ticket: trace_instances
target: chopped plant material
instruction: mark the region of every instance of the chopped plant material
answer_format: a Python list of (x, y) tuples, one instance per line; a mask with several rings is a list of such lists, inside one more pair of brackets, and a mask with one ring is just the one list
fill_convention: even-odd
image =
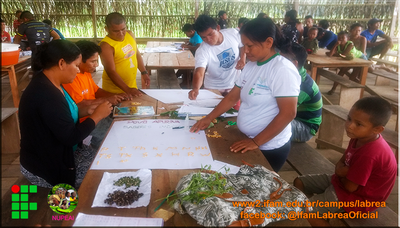
[[(210, 171), (211, 165), (207, 165), (193, 175), (191, 180), (188, 186), (184, 189), (177, 193), (162, 199), (168, 199), (173, 196), (184, 195), (181, 199), (183, 201), (187, 201), (195, 204), (199, 203), (203, 200), (217, 195), (220, 196), (225, 196), (225, 198), (229, 194), (231, 197), (230, 191), (234, 190), (233, 187), (226, 187), (227, 181), (221, 172)], [(229, 171), (229, 168), (223, 167), (225, 169), (225, 173)], [(205, 173), (209, 174), (206, 176), (203, 174)], [(173, 203), (176, 199), (171, 202)]]
[(141, 181), (139, 177), (134, 178), (133, 176), (126, 176), (121, 178), (116, 181), (114, 181), (114, 185), (117, 186), (121, 186), (125, 185), (125, 189), (130, 187), (132, 186), (136, 186), (140, 187), (140, 185)]
[(139, 193), (138, 188), (135, 190), (130, 190), (127, 192), (126, 192), (119, 190), (113, 192), (108, 194), (108, 198), (104, 200), (105, 203), (109, 205), (111, 205), (115, 203), (118, 206), (124, 206), (131, 205), (133, 202), (138, 201), (139, 198), (143, 196), (143, 193)]
[(226, 113), (231, 114), (237, 113), (239, 111), (233, 108), (232, 108), (227, 111), (226, 112)]
[(171, 120), (172, 119), (184, 119), (184, 117), (182, 118), (183, 117), (178, 117), (178, 111), (166, 111), (168, 112), (164, 112), (159, 115), (162, 116), (169, 116)]

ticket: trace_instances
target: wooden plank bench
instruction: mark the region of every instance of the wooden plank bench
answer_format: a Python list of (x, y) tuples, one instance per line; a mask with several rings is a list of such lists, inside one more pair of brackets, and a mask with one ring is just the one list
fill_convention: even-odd
[[(336, 166), (323, 156), (317, 151), (306, 143), (292, 143), (291, 150), (287, 159), (287, 161), (300, 175), (315, 174), (320, 174), (324, 173), (329, 174), (333, 174)], [(343, 220), (348, 226), (353, 227), (362, 227), (364, 226), (379, 227), (383, 226), (398, 227), (398, 215), (392, 210), (388, 207), (381, 207), (377, 209), (379, 217), (376, 219), (345, 219)]]
[(161, 69), (157, 70), (157, 84), (159, 89), (181, 89), (180, 85), (179, 84), (178, 78), (177, 78), (174, 70), (166, 68), (167, 69)]
[(18, 117), (17, 113), (18, 109), (19, 108), (2, 108), (1, 137), (1, 143), (2, 153), (19, 153), (20, 147), (20, 135)]
[(341, 85), (341, 87), (339, 95), (339, 105), (347, 109), (350, 109), (355, 102), (362, 97), (361, 96), (364, 86), (338, 75), (335, 73), (319, 68), (317, 71), (317, 75), (320, 75), (332, 81), (336, 82)]
[[(317, 147), (318, 149), (330, 148), (343, 153), (347, 149), (342, 147), (343, 141), (343, 136), (345, 128), (345, 123), (349, 111), (340, 106), (336, 105), (324, 105), (322, 111), (322, 122), (319, 128), (318, 138), (316, 139)], [(396, 131), (385, 129), (381, 134), (394, 151), (397, 161), (398, 155), (398, 134)]]
[(398, 61), (395, 62), (382, 59), (374, 58), (372, 58), (372, 60), (378, 63), (388, 65), (395, 67), (398, 72), (398, 63), (399, 65)]
[[(52, 220), (52, 216), (61, 216), (50, 209), (49, 205), (47, 202), (47, 197), (50, 190), (47, 188), (37, 187), (37, 193), (28, 193), (28, 203), (37, 202), (37, 210), (28, 210), (28, 219), (12, 219), (11, 214), (13, 210), (11, 206), (13, 202), (11, 199), (13, 193), (10, 188), (3, 197), (2, 202), (2, 227), (8, 227), (12, 226), (19, 227), (32, 227), (39, 224), (43, 226), (47, 225), (51, 225), (53, 227), (60, 227), (62, 223), (62, 220)], [(23, 185), (31, 185), (31, 183), (22, 175), (14, 184), (19, 186)]]
[(398, 82), (398, 74), (391, 72), (390, 72), (381, 69), (375, 70), (372, 73), (368, 73), (376, 76), (375, 85), (376, 86), (389, 86), (391, 81), (395, 81)]

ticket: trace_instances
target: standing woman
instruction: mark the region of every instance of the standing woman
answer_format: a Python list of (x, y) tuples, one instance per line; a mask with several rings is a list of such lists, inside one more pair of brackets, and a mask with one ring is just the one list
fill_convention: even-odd
[[(78, 188), (95, 155), (95, 151), (78, 144), (89, 135), (99, 121), (109, 115), (112, 108), (110, 103), (106, 102), (93, 109), (79, 110), (75, 103), (61, 85), (72, 82), (79, 71), (78, 67), (81, 61), (81, 53), (78, 47), (70, 41), (62, 40), (55, 40), (40, 46), (36, 57), (34, 61), (33, 70), (37, 72), (21, 97), (19, 108), (19, 113), (21, 140), (20, 161), (22, 174), (32, 183), (41, 187), (49, 188), (60, 183), (66, 183)], [(78, 118), (85, 115), (91, 116), (80, 124)]]
[(290, 150), (291, 127), (290, 123), (296, 115), (297, 100), (300, 90), (301, 78), (295, 66), (288, 60), (275, 51), (275, 47), (279, 48), (285, 45), (290, 45), (289, 39), (284, 39), (279, 29), (270, 18), (256, 18), (245, 24), (240, 30), (241, 38), (247, 58), (252, 62), (247, 63), (240, 76), (236, 82), (235, 86), (211, 113), (199, 121), (191, 128), (190, 132), (198, 132), (199, 130), (207, 128), (212, 120), (228, 110), (240, 99), (241, 103), (237, 119), (238, 129), (250, 138), (243, 140), (234, 143), (230, 148), (232, 152), (244, 152), (259, 148), (262, 152), (275, 171), (278, 172), (284, 163)]

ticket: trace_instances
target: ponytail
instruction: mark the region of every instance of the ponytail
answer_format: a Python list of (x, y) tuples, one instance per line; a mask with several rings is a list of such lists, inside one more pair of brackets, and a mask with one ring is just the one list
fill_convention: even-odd
[(78, 58), (81, 53), (80, 49), (73, 43), (69, 41), (65, 40), (55, 40), (48, 43), (45, 43), (39, 46), (37, 52), (34, 56), (33, 61), (33, 65), (32, 67), (33, 71), (38, 71), (48, 69), (54, 66), (57, 66), (60, 59), (64, 59), (67, 64), (69, 64)]

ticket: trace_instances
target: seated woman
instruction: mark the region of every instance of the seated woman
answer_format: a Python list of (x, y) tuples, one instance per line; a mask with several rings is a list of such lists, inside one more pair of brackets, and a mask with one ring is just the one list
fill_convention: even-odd
[[(78, 67), (81, 61), (81, 53), (78, 47), (70, 41), (62, 40), (55, 40), (40, 46), (32, 68), (36, 73), (21, 97), (19, 108), (19, 113), (21, 140), (20, 161), (22, 174), (33, 184), (41, 187), (50, 188), (59, 183), (66, 183), (78, 188), (96, 152), (89, 147), (85, 148), (79, 143), (86, 138), (100, 120), (108, 116), (112, 109), (111, 104), (107, 101), (97, 107), (78, 110), (77, 106), (60, 84), (71, 83), (79, 71)], [(78, 117), (90, 115), (85, 121), (79, 124)]]
[(247, 135), (248, 139), (242, 140), (234, 143), (230, 148), (233, 153), (241, 152), (242, 153), (259, 148), (270, 164), (275, 172), (279, 171), (285, 162), (290, 150), (291, 127), (290, 123), (296, 115), (297, 100), (300, 90), (301, 78), (295, 66), (288, 60), (275, 51), (275, 47), (279, 49), (287, 45), (291, 45), (289, 39), (285, 39), (277, 26), (268, 18), (256, 18), (245, 24), (240, 30), (241, 38), (247, 58), (250, 62), (246, 64), (239, 78), (238, 77), (233, 88), (210, 114), (193, 125), (190, 131), (195, 132), (207, 128), (212, 120), (228, 110), (240, 99), (242, 103), (237, 118), (237, 125), (240, 131)]

